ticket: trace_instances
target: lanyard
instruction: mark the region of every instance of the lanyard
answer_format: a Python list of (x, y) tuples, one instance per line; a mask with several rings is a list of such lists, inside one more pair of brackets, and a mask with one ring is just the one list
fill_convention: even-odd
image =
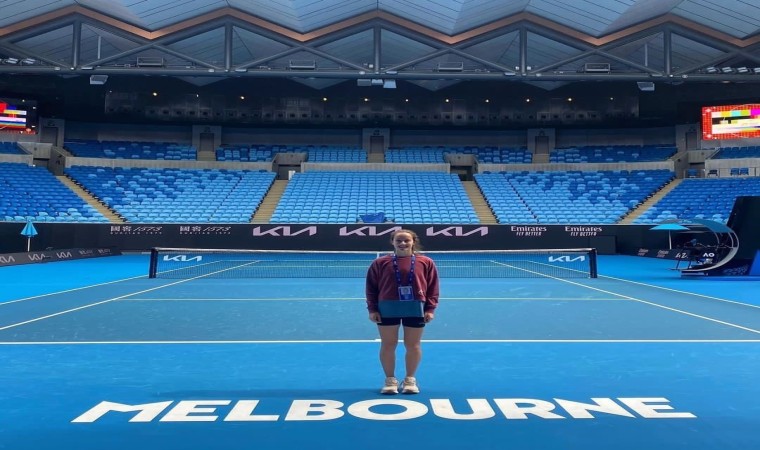
[[(397, 257), (394, 253), (392, 260), (395, 272), (396, 279), (398, 287), (402, 285), (401, 275), (398, 264)], [(411, 255), (411, 260), (410, 269), (408, 275), (408, 285), (411, 286), (413, 285), (414, 274), (415, 262), (415, 255)]]

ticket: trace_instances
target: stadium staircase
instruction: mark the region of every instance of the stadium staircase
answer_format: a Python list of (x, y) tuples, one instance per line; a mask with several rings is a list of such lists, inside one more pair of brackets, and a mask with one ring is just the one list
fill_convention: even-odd
[(206, 150), (202, 151), (198, 150), (196, 158), (199, 161), (216, 161), (216, 155), (215, 151), (211, 150), (212, 151)]
[(481, 192), (475, 181), (463, 181), (462, 183), (465, 191), (478, 217), (479, 223), (484, 224), (497, 224), (498, 222), (496, 218)]
[(383, 163), (385, 162), (385, 158), (384, 153), (380, 152), (371, 152), (367, 154), (367, 162), (370, 163)]
[(544, 163), (548, 163), (550, 162), (549, 158), (549, 154), (545, 153), (541, 154), (538, 154), (534, 153), (533, 156), (532, 162), (535, 164)]
[(251, 223), (269, 223), (276, 207), (278, 204), (288, 184), (288, 180), (275, 180), (251, 219)]
[(69, 177), (62, 175), (57, 175), (56, 178), (63, 184), (82, 199), (84, 201), (106, 217), (110, 223), (126, 223), (123, 219), (117, 215), (110, 209), (104, 205)]
[(634, 220), (641, 216), (646, 211), (657, 203), (680, 184), (684, 179), (674, 179), (642, 203), (635, 209), (626, 215), (618, 224), (632, 224)]

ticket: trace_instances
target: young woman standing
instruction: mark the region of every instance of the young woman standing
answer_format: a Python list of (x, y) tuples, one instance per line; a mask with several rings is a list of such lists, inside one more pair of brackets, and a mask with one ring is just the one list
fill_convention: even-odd
[(381, 342), (380, 360), (386, 379), (380, 393), (389, 395), (399, 393), (399, 382), (395, 376), (396, 356), (400, 326), (403, 326), (403, 338), (405, 349), (405, 377), (401, 386), (401, 392), (405, 394), (415, 394), (419, 393), (416, 377), (416, 372), (422, 358), (421, 339), (425, 325), (433, 320), (439, 297), (439, 281), (437, 267), (431, 258), (418, 253), (421, 249), (417, 234), (411, 230), (401, 229), (390, 235), (394, 253), (382, 256), (373, 261), (368, 270), (366, 280), (366, 301), (370, 320), (378, 325)]

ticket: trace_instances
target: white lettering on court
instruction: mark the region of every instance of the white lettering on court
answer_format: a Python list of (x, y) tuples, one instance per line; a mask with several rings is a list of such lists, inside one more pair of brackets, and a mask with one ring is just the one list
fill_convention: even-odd
[(344, 412), (340, 409), (344, 403), (333, 400), (294, 400), (285, 418), (286, 421), (330, 420), (338, 419), (344, 415)]
[(526, 398), (466, 399), (468, 406), (455, 410), (451, 399), (429, 399), (429, 407), (425, 402), (400, 399), (375, 399), (359, 401), (348, 405), (336, 400), (323, 399), (315, 400), (292, 400), (283, 418), (280, 414), (254, 414), (261, 401), (256, 399), (230, 400), (191, 400), (167, 401), (134, 405), (103, 401), (74, 419), (73, 423), (93, 423), (107, 415), (122, 414), (130, 422), (151, 422), (163, 415), (157, 422), (216, 422), (222, 416), (224, 422), (326, 421), (339, 420), (347, 414), (360, 419), (378, 421), (395, 421), (417, 419), (431, 414), (439, 419), (452, 420), (484, 420), (496, 418), (499, 411), (504, 419), (513, 420), (543, 419), (547, 420), (566, 419), (593, 419), (602, 414), (631, 418), (656, 419), (689, 419), (698, 417), (690, 412), (676, 411), (666, 397), (644, 397), (640, 398), (591, 398), (589, 403), (556, 398), (552, 401)]
[(230, 404), (231, 400), (186, 400), (180, 402), (163, 417), (159, 420), (162, 422), (213, 422), (219, 417), (215, 415), (203, 415), (216, 412), (216, 408), (201, 407), (204, 406), (225, 406)]
[(439, 417), (447, 419), (460, 420), (479, 420), (491, 418), (495, 416), (495, 412), (486, 399), (467, 399), (467, 402), (472, 412), (467, 414), (455, 412), (450, 399), (431, 399), (430, 401), (434, 414)]
[(238, 422), (241, 421), (277, 421), (280, 416), (276, 415), (254, 415), (253, 413), (260, 400), (239, 400), (233, 407), (229, 414), (225, 417), (224, 421)]
[[(620, 401), (644, 418), (652, 419), (675, 418), (697, 418), (694, 414), (686, 412), (658, 412), (658, 410), (673, 410), (673, 407), (668, 404), (670, 400), (660, 397), (653, 398), (619, 398)], [(650, 403), (654, 403), (652, 406)]]
[[(348, 407), (349, 414), (356, 417), (371, 420), (391, 420), (389, 421), (414, 419), (424, 416), (428, 411), (427, 406), (418, 402), (406, 400), (389, 400), (379, 399), (377, 400), (371, 400), (361, 401), (353, 404)], [(371, 408), (380, 405), (393, 405), (402, 407), (403, 411), (396, 413), (378, 413), (371, 411)]]

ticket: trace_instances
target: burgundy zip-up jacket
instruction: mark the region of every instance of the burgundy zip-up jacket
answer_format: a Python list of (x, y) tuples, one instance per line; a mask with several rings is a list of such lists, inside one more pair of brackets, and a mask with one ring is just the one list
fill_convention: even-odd
[[(399, 300), (397, 279), (393, 265), (392, 255), (385, 255), (374, 260), (368, 269), (365, 287), (367, 308), (370, 313), (378, 311), (378, 301), (386, 301)], [(437, 268), (432, 259), (421, 254), (415, 254), (414, 285), (414, 298), (425, 303), (424, 312), (434, 312), (438, 304), (439, 294), (439, 280)], [(411, 264), (411, 256), (397, 257), (397, 259), (403, 285), (407, 283)]]

